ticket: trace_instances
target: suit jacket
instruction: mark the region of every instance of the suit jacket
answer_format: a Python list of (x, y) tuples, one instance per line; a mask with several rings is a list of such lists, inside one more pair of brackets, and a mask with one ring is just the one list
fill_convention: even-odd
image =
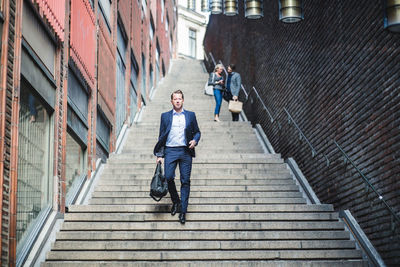
[[(169, 111), (161, 114), (161, 120), (160, 125), (159, 136), (158, 141), (154, 148), (153, 152), (155, 156), (160, 157), (164, 157), (164, 150), (166, 145), (167, 139), (171, 129), (173, 116), (173, 110)], [(195, 114), (196, 113), (186, 110), (184, 112), (186, 125), (185, 130), (185, 134), (186, 144), (188, 151), (192, 157), (195, 157), (195, 149), (189, 149), (189, 143), (191, 140), (195, 140), (197, 145), (200, 139), (201, 133), (199, 129)]]
[[(232, 72), (230, 82), (230, 90), (233, 96), (238, 96), (241, 88), (241, 78), (240, 74), (236, 72)], [(227, 76), (225, 83), (228, 87), (227, 81), (228, 77)]]

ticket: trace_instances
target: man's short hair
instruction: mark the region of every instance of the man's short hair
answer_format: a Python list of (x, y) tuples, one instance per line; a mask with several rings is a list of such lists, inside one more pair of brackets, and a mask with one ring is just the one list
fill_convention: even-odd
[(233, 72), (236, 68), (236, 66), (234, 64), (229, 64), (229, 66), (232, 70)]
[(182, 99), (184, 99), (184, 95), (182, 91), (181, 90), (178, 90), (174, 91), (171, 95), (171, 100), (173, 100), (173, 95), (176, 94), (181, 94), (182, 95)]

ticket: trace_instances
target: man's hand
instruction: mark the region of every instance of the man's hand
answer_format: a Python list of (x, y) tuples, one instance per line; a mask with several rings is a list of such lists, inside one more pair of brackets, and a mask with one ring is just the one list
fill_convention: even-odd
[(238, 99), (238, 96), (234, 96), (231, 98), (235, 101), (239, 100)]
[(196, 144), (197, 144), (195, 140), (191, 140), (189, 143), (189, 148), (192, 149), (194, 148)]
[(159, 163), (159, 161), (162, 165), (164, 160), (162, 157), (157, 157), (156, 163)]

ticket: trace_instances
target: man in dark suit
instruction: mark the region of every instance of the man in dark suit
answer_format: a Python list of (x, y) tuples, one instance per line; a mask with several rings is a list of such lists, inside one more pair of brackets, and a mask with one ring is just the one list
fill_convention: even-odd
[[(179, 218), (180, 223), (184, 224), (186, 220), (185, 215), (187, 211), (190, 188), (190, 177), (192, 165), (192, 158), (195, 157), (195, 147), (198, 143), (201, 135), (194, 112), (183, 109), (184, 96), (182, 90), (177, 90), (171, 94), (171, 101), (173, 108), (172, 110), (161, 114), (161, 121), (158, 141), (154, 149), (154, 154), (157, 158), (157, 162), (161, 162), (165, 159), (164, 165), (165, 175), (168, 182), (168, 187), (172, 202), (171, 215), (175, 215), (178, 211), (180, 213)], [(174, 180), (175, 176), (175, 172), (178, 162), (181, 176), (180, 178), (181, 184), (181, 199), (179, 199)]]

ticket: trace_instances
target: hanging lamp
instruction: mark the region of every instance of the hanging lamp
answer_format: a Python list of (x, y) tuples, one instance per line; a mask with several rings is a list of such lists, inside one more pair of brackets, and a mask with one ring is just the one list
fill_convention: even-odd
[(222, 9), (223, 1), (223, 0), (211, 0), (211, 14), (220, 14), (224, 11)]
[(384, 27), (393, 32), (400, 33), (400, 0), (386, 0), (385, 3), (385, 10)]
[(224, 0), (224, 15), (231, 16), (237, 15), (238, 13), (238, 0)]
[(257, 19), (263, 17), (263, 0), (244, 0), (245, 10), (245, 17), (249, 19)]
[(304, 19), (303, 8), (302, 1), (300, 0), (279, 0), (279, 20), (280, 20), (285, 23), (295, 23), (300, 21)]

